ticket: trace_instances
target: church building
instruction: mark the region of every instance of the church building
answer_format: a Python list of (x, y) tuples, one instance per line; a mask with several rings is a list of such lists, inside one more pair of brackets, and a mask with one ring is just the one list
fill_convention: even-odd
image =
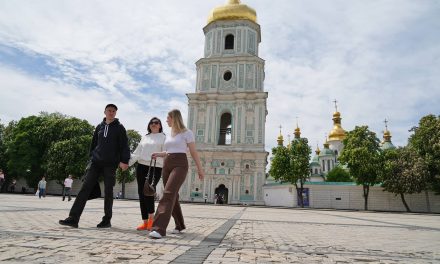
[(197, 176), (197, 170), (194, 162), (190, 159), (190, 168), (185, 182), (180, 190), (180, 199), (184, 201), (204, 201), (204, 197), (210, 202), (220, 201), (226, 204), (264, 204), (262, 188), (265, 182), (265, 173), (268, 154), (265, 149), (265, 127), (267, 111), (266, 102), (268, 95), (264, 90), (265, 64), (264, 60), (258, 56), (261, 39), (261, 34), (255, 10), (237, 0), (229, 0), (226, 4), (213, 9), (203, 30), (205, 36), (204, 57), (196, 61), (197, 75), (195, 92), (187, 94), (188, 100), (188, 127), (195, 133), (196, 145), (206, 176), (204, 180), (200, 181)]

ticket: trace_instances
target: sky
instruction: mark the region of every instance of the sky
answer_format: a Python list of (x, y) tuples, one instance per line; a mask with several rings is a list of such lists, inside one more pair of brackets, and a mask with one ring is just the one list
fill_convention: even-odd
[[(94, 126), (102, 120), (104, 106), (111, 102), (119, 106), (118, 117), (127, 129), (134, 129), (144, 135), (148, 121), (153, 115), (165, 120), (168, 110), (179, 108), (186, 120), (188, 110), (186, 93), (195, 93), (196, 68), (195, 62), (203, 57), (204, 41), (203, 30), (210, 12), (214, 7), (225, 4), (227, 0), (124, 0), (39, 0), (0, 0), (0, 123), (5, 123), (42, 112), (57, 112), (87, 120)], [(319, 143), (320, 148), (333, 126), (332, 115), (335, 110), (333, 100), (337, 100), (343, 128), (348, 131), (365, 124), (381, 138), (386, 118), (394, 145), (404, 146), (411, 134), (408, 130), (417, 125), (421, 117), (430, 114), (440, 115), (440, 0), (332, 0), (241, 0), (256, 10), (262, 36), (258, 56), (265, 60), (265, 91), (268, 92), (265, 145), (268, 153), (276, 144), (280, 124), (285, 141), (292, 135), (297, 123), (314, 150)]]

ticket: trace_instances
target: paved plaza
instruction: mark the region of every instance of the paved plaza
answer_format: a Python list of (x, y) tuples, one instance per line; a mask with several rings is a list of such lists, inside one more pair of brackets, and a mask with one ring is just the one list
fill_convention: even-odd
[[(440, 263), (440, 215), (370, 212), (299, 209), (191, 204), (182, 204), (187, 228), (183, 234), (174, 235), (169, 232), (165, 239), (155, 240), (147, 238), (147, 232), (134, 230), (140, 221), (139, 202), (132, 200), (115, 200), (111, 229), (100, 229), (96, 228), (103, 214), (103, 199), (89, 200), (77, 229), (59, 225), (58, 220), (67, 217), (72, 202), (62, 201), (60, 196), (51, 196), (41, 199), (32, 195), (0, 194), (0, 262), (9, 263), (206, 263)], [(169, 230), (173, 229), (174, 225), (170, 223)]]

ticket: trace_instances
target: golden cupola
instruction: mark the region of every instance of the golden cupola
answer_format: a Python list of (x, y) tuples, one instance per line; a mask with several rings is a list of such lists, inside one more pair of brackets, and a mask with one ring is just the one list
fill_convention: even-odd
[(278, 138), (277, 137), (278, 146), (283, 146), (283, 140), (284, 142), (283, 137), (281, 133), (281, 125), (280, 127), (280, 132)]
[(257, 19), (256, 11), (248, 6), (240, 3), (240, 0), (228, 0), (226, 4), (215, 8), (212, 10), (208, 18), (208, 24), (215, 21), (224, 20), (249, 20), (256, 23)]
[(301, 134), (300, 127), (299, 129), (298, 125), (294, 131), (295, 139), (299, 139)]
[(317, 147), (315, 151), (315, 152), (318, 157), (321, 151), (319, 148), (318, 144)]
[(396, 148), (391, 141), (391, 133), (388, 129), (387, 122), (388, 124), (388, 120), (385, 119), (385, 130), (383, 134), (383, 141), (381, 143), (381, 149), (384, 150), (390, 149), (394, 149)]
[(388, 120), (386, 119), (384, 120), (385, 126), (385, 130), (383, 134), (383, 142), (391, 142), (391, 137), (392, 137), (387, 125), (388, 124)]
[(332, 141), (334, 140), (341, 141), (345, 138), (346, 132), (342, 127), (341, 124), (341, 116), (340, 112), (337, 111), (337, 107), (336, 102), (337, 102), (335, 99), (335, 108), (336, 110), (333, 115), (333, 128), (329, 134), (329, 140)]

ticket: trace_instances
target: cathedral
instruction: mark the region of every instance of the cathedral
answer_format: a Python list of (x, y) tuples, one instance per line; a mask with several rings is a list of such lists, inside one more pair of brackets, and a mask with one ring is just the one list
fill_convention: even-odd
[(190, 168), (186, 179), (180, 191), (180, 200), (185, 201), (204, 201), (213, 202), (220, 201), (226, 204), (251, 204), (260, 205), (264, 204), (262, 188), (265, 183), (265, 175), (268, 153), (265, 149), (265, 127), (267, 111), (266, 102), (268, 95), (264, 90), (265, 66), (264, 60), (258, 56), (261, 39), (261, 33), (255, 10), (237, 0), (229, 0), (226, 4), (213, 9), (208, 18), (207, 24), (203, 29), (205, 37), (204, 56), (196, 62), (197, 75), (195, 92), (187, 94), (188, 100), (188, 127), (195, 133), (196, 145), (206, 176), (202, 182), (198, 179), (194, 162), (189, 158)]
[[(337, 102), (335, 99), (335, 111), (333, 114), (333, 127), (328, 136), (328, 137), (323, 145), (323, 149), (320, 150), (318, 145), (315, 151), (315, 154), (311, 160), (310, 165), (310, 175), (309, 182), (320, 182), (325, 181), (327, 174), (335, 167), (339, 164), (338, 157), (344, 148), (343, 141), (346, 135), (346, 131), (342, 128), (341, 121), (342, 120), (341, 115), (337, 108)], [(387, 125), (388, 121), (385, 119), (385, 128), (383, 138), (381, 145), (382, 150), (395, 148), (391, 141), (391, 135)], [(280, 130), (280, 133), (277, 139), (277, 143), (282, 146), (284, 140)], [(298, 125), (294, 132), (294, 137), (299, 138), (301, 133)], [(290, 141), (287, 146), (289, 148)]]

